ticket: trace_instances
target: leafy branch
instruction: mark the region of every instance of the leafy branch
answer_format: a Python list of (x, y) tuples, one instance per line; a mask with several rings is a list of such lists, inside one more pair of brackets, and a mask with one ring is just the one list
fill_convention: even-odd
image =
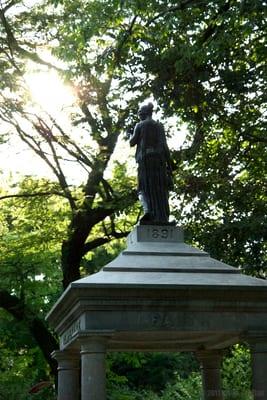
[(7, 10), (17, 3), (16, 1), (12, 1), (4, 7), (0, 9), (0, 20), (6, 34), (6, 39), (7, 45), (12, 56), (15, 52), (22, 57), (28, 59), (41, 65), (43, 65), (63, 73), (63, 70), (51, 63), (44, 60), (35, 52), (29, 51), (22, 47), (16, 38), (5, 14)]
[(161, 12), (157, 14), (152, 18), (147, 21), (146, 26), (146, 27), (150, 27), (149, 26), (160, 18), (163, 17), (168, 14), (173, 13), (180, 10), (183, 10), (189, 6), (195, 4), (196, 2), (199, 6), (199, 3), (205, 3), (207, 2), (203, 2), (194, 0), (183, 0), (185, 1), (180, 1), (178, 5), (166, 8), (166, 9)]

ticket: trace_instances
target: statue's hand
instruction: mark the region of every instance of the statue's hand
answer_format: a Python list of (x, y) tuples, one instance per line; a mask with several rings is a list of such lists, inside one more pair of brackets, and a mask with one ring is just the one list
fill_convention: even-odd
[(129, 140), (133, 133), (134, 129), (135, 128), (129, 128), (126, 132), (124, 139), (127, 140)]

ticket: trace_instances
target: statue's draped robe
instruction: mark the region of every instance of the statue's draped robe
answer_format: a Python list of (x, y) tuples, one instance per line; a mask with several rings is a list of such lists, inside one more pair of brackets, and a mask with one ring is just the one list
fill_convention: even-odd
[(168, 222), (169, 216), (168, 191), (168, 169), (170, 166), (170, 155), (164, 131), (162, 124), (151, 119), (147, 119), (138, 123), (130, 140), (130, 145), (132, 146), (137, 145), (135, 157), (138, 164), (138, 191), (143, 197), (147, 205), (147, 211), (149, 215), (149, 220), (156, 222)]

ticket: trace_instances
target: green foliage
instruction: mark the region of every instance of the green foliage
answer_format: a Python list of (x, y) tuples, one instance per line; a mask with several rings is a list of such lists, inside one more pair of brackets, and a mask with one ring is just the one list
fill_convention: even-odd
[(173, 385), (168, 385), (167, 389), (163, 393), (162, 397), (159, 399), (166, 400), (199, 400), (202, 395), (202, 388), (201, 377), (199, 373), (192, 372), (187, 379), (182, 379), (178, 374), (176, 383)]
[[(151, 354), (133, 353), (119, 353), (111, 356), (109, 360), (109, 376), (112, 371), (112, 379), (109, 379), (109, 399), (138, 400), (142, 398), (146, 400), (169, 400), (173, 399), (180, 400), (198, 400), (202, 398), (202, 387), (201, 376), (198, 371), (199, 365), (187, 353), (165, 355), (160, 353)], [(243, 345), (236, 345), (225, 355), (222, 368), (223, 393), (226, 400), (252, 400), (251, 387), (251, 377), (250, 354), (248, 348)], [(122, 373), (122, 375), (114, 375), (114, 371)]]
[(25, 194), (25, 197), (8, 199), (2, 200), (2, 204), (0, 216), (1, 224), (0, 249), (1, 271), (1, 288), (10, 291), (31, 304), (31, 308), (45, 315), (60, 289), (61, 272), (60, 267), (60, 240), (66, 229), (68, 211), (65, 203), (54, 196), (48, 198), (41, 196), (27, 197), (27, 194), (36, 190), (41, 192), (43, 188), (48, 186), (49, 182), (40, 180), (39, 182), (31, 178), (25, 178), (20, 184), (16, 195)]
[(113, 386), (107, 396), (107, 400), (156, 400), (159, 398), (153, 392), (141, 391), (137, 391), (127, 388), (129, 387), (117, 386)]
[(159, 394), (149, 390), (145, 390), (137, 391), (124, 386), (114, 386), (108, 396), (108, 400), (174, 400), (200, 400), (202, 391), (201, 384), (201, 378), (199, 373), (193, 373), (183, 380), (179, 375), (176, 376), (176, 380), (173, 384), (168, 384), (165, 390), (164, 390)]
[(93, 251), (89, 252), (83, 259), (81, 265), (81, 272), (86, 275), (94, 273), (99, 271), (103, 267), (113, 260), (114, 258), (118, 256), (121, 251), (125, 248), (125, 240), (121, 239), (105, 245), (98, 247)]
[[(266, 101), (265, 83), (266, 79), (264, 23), (265, 1), (184, 1), (134, 0), (45, 0), (25, 8), (20, 1), (5, 3), (1, 9), (0, 42), (1, 48), (0, 117), (4, 124), (1, 130), (18, 136), (47, 163), (57, 178), (57, 183), (26, 178), (14, 186), (10, 183), (9, 191), (31, 196), (1, 199), (0, 224), (0, 289), (17, 298), (26, 315), (43, 317), (61, 291), (61, 279), (67, 276), (64, 285), (81, 274), (93, 273), (116, 256), (124, 245), (124, 237), (136, 222), (140, 208), (136, 203), (135, 181), (122, 161), (113, 162), (113, 177), (110, 171), (110, 163), (120, 134), (133, 124), (135, 111), (140, 102), (153, 94), (165, 117), (174, 116), (187, 125), (189, 133), (182, 148), (173, 152), (175, 171), (175, 188), (173, 194), (173, 213), (177, 221), (186, 227), (188, 241), (206, 249), (212, 256), (243, 269), (247, 273), (266, 278), (266, 197), (264, 191), (266, 164), (266, 122), (264, 112)], [(110, 399), (199, 399), (200, 378), (189, 358), (124, 354), (110, 359)], [(24, 400), (28, 386), (49, 376), (48, 370), (27, 325), (27, 320), (14, 322), (14, 318), (1, 311), (1, 369), (0, 388), (6, 397)], [(33, 109), (23, 76), (31, 60), (42, 72), (52, 67), (50, 62), (40, 57), (39, 48), (49, 49), (61, 62), (57, 68), (64, 81), (73, 87), (78, 100), (72, 111), (72, 125), (66, 129), (58, 124), (58, 118)], [(224, 389), (232, 400), (235, 392), (245, 396), (249, 389), (248, 352), (237, 346), (224, 363)], [(70, 185), (65, 170), (65, 158), (71, 161), (73, 168), (83, 167), (85, 178), (79, 188)], [(56, 192), (61, 195), (34, 196), (38, 192)], [(34, 398), (48, 398), (48, 394), (39, 393)], [(1, 143), (9, 136), (0, 134)], [(1, 196), (8, 194), (1, 188)], [(116, 244), (109, 244), (116, 237)]]
[[(194, 161), (190, 165), (185, 163), (181, 165), (176, 183), (177, 192), (182, 202), (176, 210), (176, 216), (187, 225), (188, 229), (191, 233), (191, 238), (200, 244), (216, 258), (243, 269), (248, 273), (264, 277), (266, 273), (266, 197), (262, 190), (264, 183), (264, 173), (265, 167), (264, 149), (260, 143), (252, 144), (248, 142), (243, 142), (234, 132), (228, 131), (223, 132), (222, 136), (211, 131)], [(222, 242), (222, 246), (217, 245)]]
[[(0, 296), (1, 306), (5, 306), (5, 301), (2, 297), (5, 292), (9, 293), (17, 299), (17, 307), (21, 307), (21, 314), (17, 314), (17, 320), (9, 313), (0, 308), (0, 324), (1, 350), (0, 367), (1, 371), (0, 386), (0, 393), (6, 398), (24, 400), (29, 399), (29, 389), (41, 380), (51, 380), (50, 371), (41, 350), (33, 336), (30, 328), (33, 317), (42, 320), (61, 291), (60, 246), (60, 240), (65, 232), (68, 212), (65, 201), (61, 201), (55, 196), (47, 197), (42, 195), (38, 196), (28, 197), (34, 187), (40, 192), (52, 184), (44, 180), (35, 180), (31, 178), (25, 178), (18, 184), (14, 183), (13, 187), (18, 197), (7, 197), (1, 201), (0, 219), (1, 223), (0, 246), (0, 281)], [(50, 391), (52, 396), (53, 388), (46, 388), (47, 399)], [(5, 193), (3, 189), (1, 194), (4, 198)]]
[(178, 399), (198, 399), (197, 394), (200, 394), (200, 380), (199, 375), (191, 371), (197, 371), (199, 366), (195, 358), (189, 353), (139, 353), (113, 353), (109, 356), (108, 363), (108, 387), (109, 399), (134, 400), (144, 399), (147, 400), (155, 400), (159, 399), (166, 400), (173, 398)]
[(223, 380), (223, 384), (224, 398), (227, 400), (252, 400), (251, 387), (252, 376), (251, 371), (251, 360), (250, 353), (247, 347), (239, 345), (235, 345), (231, 350), (230, 354), (227, 355), (224, 359), (222, 371)]
[[(30, 400), (29, 391), (37, 382), (49, 379), (49, 371), (40, 349), (33, 340), (24, 322), (17, 322), (6, 312), (0, 309), (0, 336), (1, 340), (0, 345), (0, 399), (6, 400), (8, 398), (11, 400)], [(54, 399), (53, 388), (53, 383), (51, 380), (51, 387), (46, 389), (47, 400)], [(40, 399), (45, 398), (36, 394), (34, 398)], [(42, 395), (46, 393), (42, 391)]]
[(199, 367), (198, 363), (195, 358), (191, 353), (179, 353), (175, 354), (171, 353), (128, 353), (116, 353), (111, 355), (110, 364), (110, 368), (117, 377), (126, 377), (128, 386), (133, 389), (147, 390), (151, 390), (155, 393), (160, 393), (165, 389), (166, 385), (170, 385), (176, 383), (178, 373), (181, 379), (186, 379), (192, 371), (197, 371)]

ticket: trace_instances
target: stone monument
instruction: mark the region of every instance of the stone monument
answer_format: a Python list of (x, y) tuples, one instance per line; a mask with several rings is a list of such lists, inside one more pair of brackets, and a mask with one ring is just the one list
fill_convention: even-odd
[(246, 342), (251, 346), (253, 377), (253, 395), (255, 400), (267, 400), (267, 281), (244, 275), (237, 269), (211, 258), (208, 254), (184, 243), (182, 229), (168, 225), (138, 225), (128, 237), (127, 248), (114, 260), (97, 273), (71, 283), (52, 309), (47, 318), (49, 323), (60, 337), (60, 350), (53, 353), (58, 363), (58, 400), (79, 400), (81, 395), (81, 400), (106, 400), (105, 377), (105, 356), (107, 351), (194, 351), (201, 363), (202, 369), (204, 400), (223, 400), (223, 395), (220, 378), (220, 367), (224, 350), (236, 343)]
[(144, 216), (128, 238), (126, 249), (114, 260), (97, 273), (71, 283), (46, 317), (60, 338), (60, 350), (52, 353), (58, 364), (58, 400), (106, 400), (105, 369), (105, 356), (107, 351), (194, 351), (202, 366), (204, 400), (223, 400), (220, 376), (220, 367), (224, 350), (235, 343), (246, 342), (250, 345), (252, 354), (253, 386), (253, 400), (267, 400), (267, 281), (244, 275), (237, 269), (211, 258), (208, 254), (184, 243), (183, 232), (181, 228), (169, 224), (169, 212), (168, 195), (170, 175), (170, 158), (162, 125), (152, 119), (152, 105), (148, 104), (139, 110), (141, 122), (137, 124), (130, 138), (130, 145), (137, 145), (136, 158), (138, 165), (138, 193), (144, 209)]

